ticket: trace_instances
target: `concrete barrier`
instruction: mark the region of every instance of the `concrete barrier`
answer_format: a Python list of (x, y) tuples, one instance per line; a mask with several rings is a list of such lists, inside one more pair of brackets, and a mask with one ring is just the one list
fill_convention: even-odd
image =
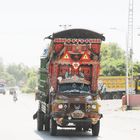
[(129, 109), (140, 109), (140, 94), (129, 94), (128, 97), (129, 96), (128, 100), (129, 98), (129, 102), (128, 103), (130, 104), (127, 104), (127, 94), (126, 96), (125, 94), (122, 98), (122, 109), (125, 110), (126, 108)]

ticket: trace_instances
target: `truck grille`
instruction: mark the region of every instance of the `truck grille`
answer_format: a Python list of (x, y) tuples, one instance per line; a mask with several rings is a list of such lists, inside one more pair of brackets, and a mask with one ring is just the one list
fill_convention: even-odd
[(78, 110), (86, 111), (85, 110), (85, 104), (73, 103), (71, 103), (70, 106), (71, 111)]

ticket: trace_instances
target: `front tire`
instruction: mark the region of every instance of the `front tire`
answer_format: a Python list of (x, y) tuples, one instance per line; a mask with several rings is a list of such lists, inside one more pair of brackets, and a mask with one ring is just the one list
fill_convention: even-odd
[(50, 119), (51, 118), (47, 117), (45, 119), (45, 130), (48, 131), (50, 130)]
[(50, 132), (51, 136), (56, 136), (57, 132), (57, 124), (55, 120), (54, 121), (53, 116), (50, 120)]
[(97, 122), (97, 123), (93, 125), (92, 123), (92, 135), (94, 136), (98, 136), (99, 135), (100, 125), (100, 121)]
[(106, 93), (106, 94), (103, 95), (103, 99), (106, 100), (110, 99), (110, 95)]
[(80, 132), (81, 130), (82, 132), (82, 127), (78, 126), (76, 126), (76, 131)]
[(112, 98), (115, 99), (121, 99), (121, 96), (120, 95), (116, 93), (117, 94), (114, 94)]
[(43, 112), (39, 111), (37, 113), (37, 130), (39, 131), (43, 131), (43, 128), (44, 116)]

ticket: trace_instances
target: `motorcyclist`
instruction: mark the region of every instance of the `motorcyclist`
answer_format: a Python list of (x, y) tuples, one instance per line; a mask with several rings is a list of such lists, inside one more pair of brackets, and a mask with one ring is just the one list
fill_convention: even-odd
[(13, 101), (17, 101), (17, 95), (16, 90), (14, 90), (13, 95)]

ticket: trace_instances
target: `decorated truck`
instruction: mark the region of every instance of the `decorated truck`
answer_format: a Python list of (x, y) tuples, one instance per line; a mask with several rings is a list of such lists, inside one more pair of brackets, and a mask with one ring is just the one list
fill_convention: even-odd
[[(100, 76), (98, 80), (98, 81), (100, 85), (100, 86), (104, 87), (102, 89), (102, 99), (121, 99), (124, 94), (125, 96), (126, 92), (126, 77), (124, 76)], [(129, 77), (128, 89), (129, 87), (128, 91), (129, 89), (128, 93), (131, 89), (133, 93), (139, 94), (140, 92), (140, 76), (134, 76), (132, 82), (132, 84), (130, 79)]]
[(102, 116), (99, 111), (100, 106), (97, 100), (98, 92), (98, 79), (100, 67), (100, 50), (101, 42), (105, 40), (105, 38), (103, 35), (90, 30), (84, 29), (69, 29), (71, 30), (66, 30), (55, 33), (45, 38), (46, 39), (50, 39), (50, 44), (48, 48), (44, 50), (44, 52), (41, 58), (41, 63), (39, 73), (40, 76), (39, 81), (38, 91), (36, 93), (36, 97), (39, 101), (39, 107), (37, 111), (34, 115), (34, 119), (37, 118), (37, 129), (40, 131), (44, 130), (49, 131), (52, 136), (57, 135), (58, 127), (64, 128), (69, 127), (74, 127), (76, 131), (87, 131), (92, 130), (92, 135), (96, 136), (99, 134), (100, 126), (100, 120)]

